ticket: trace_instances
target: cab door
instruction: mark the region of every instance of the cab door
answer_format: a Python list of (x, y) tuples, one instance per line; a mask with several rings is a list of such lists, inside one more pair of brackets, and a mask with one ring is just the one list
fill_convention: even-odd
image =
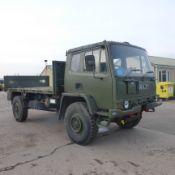
[[(72, 59), (70, 67), (70, 72), (69, 76), (71, 76), (70, 80), (71, 82), (71, 86), (72, 92), (83, 93), (87, 95), (89, 95), (93, 97), (99, 109), (111, 109), (113, 106), (113, 99), (112, 82), (112, 78), (110, 72), (110, 67), (108, 61), (107, 53), (105, 48), (93, 48), (95, 49), (90, 49), (81, 53), (79, 53), (72, 55)], [(94, 68), (86, 63), (86, 58), (90, 56), (93, 56), (95, 59), (95, 64)]]

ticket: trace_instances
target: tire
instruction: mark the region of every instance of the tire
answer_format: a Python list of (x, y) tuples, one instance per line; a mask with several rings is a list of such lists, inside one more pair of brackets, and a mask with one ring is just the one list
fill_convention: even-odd
[(125, 129), (131, 129), (139, 124), (140, 121), (142, 117), (139, 113), (138, 115), (134, 116), (132, 120), (132, 117), (125, 117), (122, 119), (116, 121), (117, 124), (120, 128)]
[(88, 111), (86, 107), (85, 103), (81, 102), (77, 102), (75, 103), (74, 103), (69, 106), (68, 107), (66, 111), (64, 121), (68, 136), (74, 142), (80, 145), (86, 145), (92, 142), (96, 136), (98, 132), (98, 125), (97, 127), (95, 116), (91, 116)]
[(14, 117), (17, 122), (22, 122), (26, 121), (28, 114), (28, 109), (25, 105), (25, 103), (21, 96), (15, 96), (13, 99), (12, 104), (12, 108)]

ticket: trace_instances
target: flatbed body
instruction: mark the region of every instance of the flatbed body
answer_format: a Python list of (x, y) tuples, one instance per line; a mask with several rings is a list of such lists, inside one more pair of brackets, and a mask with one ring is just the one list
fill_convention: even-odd
[[(24, 76), (18, 77), (8, 76), (4, 78), (7, 79), (7, 84), (11, 84), (8, 82), (14, 82), (12, 83), (16, 86), (18, 85), (18, 87), (14, 87), (8, 89), (9, 93), (13, 93), (32, 94), (36, 94), (54, 96), (60, 96), (64, 91), (64, 78), (65, 66), (65, 62), (63, 61), (53, 61), (52, 68), (53, 80), (53, 84), (49, 86), (48, 81), (47, 79), (47, 83), (42, 83), (42, 86), (40, 86), (41, 84), (42, 78), (38, 78), (38, 76), (35, 77), (35, 76), (27, 78)], [(34, 88), (30, 82), (32, 82), (32, 77), (34, 81), (35, 80)], [(25, 81), (25, 83), (21, 83), (21, 81)], [(36, 81), (36, 79), (38, 80), (40, 81)]]

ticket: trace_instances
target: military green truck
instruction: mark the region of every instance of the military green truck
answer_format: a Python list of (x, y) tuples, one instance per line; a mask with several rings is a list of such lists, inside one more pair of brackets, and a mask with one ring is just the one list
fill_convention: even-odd
[(124, 129), (129, 129), (135, 127), (141, 120), (143, 111), (150, 112), (154, 112), (156, 106), (160, 105), (156, 95), (155, 78), (145, 49), (132, 45), (127, 42), (122, 42), (104, 41), (101, 42), (71, 49), (66, 52), (66, 62), (60, 61), (53, 61), (53, 87), (30, 87), (12, 88), (8, 90), (8, 100), (11, 100), (14, 117), (17, 122), (24, 122), (27, 118), (29, 109), (34, 109), (57, 112), (58, 112), (58, 119), (64, 119), (65, 127), (70, 138), (74, 142), (81, 145), (87, 145), (95, 138), (98, 132), (98, 126), (103, 121), (114, 122), (120, 127)]

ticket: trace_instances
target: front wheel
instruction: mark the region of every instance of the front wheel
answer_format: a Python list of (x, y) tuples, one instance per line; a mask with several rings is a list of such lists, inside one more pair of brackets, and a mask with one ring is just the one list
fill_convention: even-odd
[(140, 114), (136, 114), (138, 115), (131, 116), (127, 116), (121, 119), (116, 121), (117, 124), (120, 128), (125, 129), (130, 129), (138, 125), (142, 117), (142, 115)]
[(86, 145), (92, 142), (93, 140), (96, 136), (98, 132), (98, 125), (97, 127), (95, 116), (90, 115), (86, 107), (85, 103), (81, 102), (75, 102), (68, 107), (66, 111), (64, 121), (65, 125), (68, 135), (72, 141), (78, 144), (82, 145)]

